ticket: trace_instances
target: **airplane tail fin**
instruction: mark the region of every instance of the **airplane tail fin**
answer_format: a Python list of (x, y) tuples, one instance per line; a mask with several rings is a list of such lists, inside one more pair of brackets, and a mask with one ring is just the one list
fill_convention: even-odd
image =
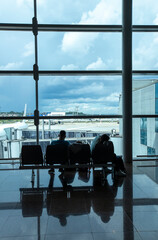
[(24, 111), (23, 117), (24, 116), (26, 116), (27, 104), (25, 104)]
[[(24, 109), (23, 117), (25, 117), (26, 116), (27, 104), (25, 104)], [(26, 120), (24, 118), (22, 122), (25, 122)]]

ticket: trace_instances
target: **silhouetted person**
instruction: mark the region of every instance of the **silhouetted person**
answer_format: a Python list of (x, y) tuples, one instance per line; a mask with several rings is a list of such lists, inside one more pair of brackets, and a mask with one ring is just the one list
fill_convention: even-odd
[(59, 140), (53, 140), (51, 143), (51, 145), (63, 144), (67, 146), (71, 145), (70, 144), (69, 141), (67, 141), (65, 140), (66, 136), (66, 132), (63, 130), (61, 130), (59, 134)]
[(101, 161), (99, 162), (102, 163), (110, 162), (110, 161), (115, 164), (116, 175), (119, 176), (126, 176), (126, 172), (122, 158), (123, 157), (117, 156), (114, 152), (114, 146), (112, 141), (108, 141), (110, 140), (110, 137), (106, 134), (102, 134), (104, 135), (98, 136), (93, 140), (93, 141), (91, 145), (91, 149), (92, 155), (93, 160), (97, 162), (97, 161)]
[[(70, 145), (69, 141), (67, 141), (65, 140), (66, 136), (66, 132), (63, 130), (61, 130), (59, 134), (59, 139), (57, 140), (52, 140), (51, 145), (64, 145), (63, 148), (64, 146), (67, 147)], [(54, 171), (54, 169), (51, 169), (50, 171), (49, 169), (49, 173), (53, 173)], [(61, 168), (59, 168), (59, 171), (61, 172), (64, 170)]]

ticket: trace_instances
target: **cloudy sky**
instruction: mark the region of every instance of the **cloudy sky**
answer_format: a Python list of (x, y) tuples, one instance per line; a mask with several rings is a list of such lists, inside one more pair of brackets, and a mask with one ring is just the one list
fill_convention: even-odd
[[(82, 33), (62, 32), (58, 33), (50, 32), (40, 32), (38, 35), (38, 62), (40, 70), (121, 70), (122, 60), (122, 41), (120, 33)], [(40, 77), (39, 84), (39, 108), (40, 112), (49, 111), (74, 111), (77, 107), (80, 112), (92, 114), (118, 114), (119, 95), (122, 93), (121, 78), (116, 76), (102, 77), (95, 76), (91, 77), (81, 76), (83, 77)], [(122, 24), (122, 0), (37, 0), (37, 14), (39, 23), (58, 24)], [(34, 38), (32, 32), (9, 32), (0, 31), (0, 70), (31, 70), (34, 63)], [(35, 108), (35, 81), (30, 77), (0, 77), (0, 111), (22, 111), (26, 102), (28, 107), (28, 112), (32, 112)], [(158, 33), (133, 33), (133, 69), (146, 70), (157, 70), (158, 66)], [(0, 12), (0, 23), (31, 23), (33, 15), (33, 0), (0, 0), (1, 9)], [(133, 24), (158, 24), (158, 5), (156, 0), (133, 0)]]

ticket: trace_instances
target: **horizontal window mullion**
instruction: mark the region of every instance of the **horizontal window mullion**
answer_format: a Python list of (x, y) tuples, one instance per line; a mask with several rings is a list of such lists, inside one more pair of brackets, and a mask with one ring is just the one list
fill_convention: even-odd
[[(120, 70), (109, 70), (111, 71), (105, 70), (86, 70), (64, 70), (66, 71), (58, 70), (48, 70), (46, 71), (39, 71), (39, 75), (42, 76), (81, 76), (85, 75), (83, 76), (104, 75), (121, 75), (122, 73), (122, 71)], [(20, 71), (16, 70), (0, 70), (0, 76), (33, 76), (33, 71), (23, 70)]]
[[(39, 119), (87, 119), (102, 118), (113, 118), (111, 119), (118, 118), (122, 118), (122, 115), (86, 115), (80, 116), (82, 115), (72, 116), (61, 116), (55, 115), (57, 116), (39, 116)], [(1, 116), (0, 119), (1, 120), (24, 120), (22, 119), (27, 120), (33, 120), (34, 118), (34, 116), (22, 117), (15, 116), (11, 116), (5, 117)]]
[[(57, 116), (39, 116), (39, 119), (116, 119), (121, 118), (124, 116), (122, 115), (86, 115), (80, 116), (82, 115), (74, 116), (61, 116), (55, 115)], [(0, 120), (34, 120), (34, 116), (21, 117), (15, 116), (5, 116), (7, 117), (0, 116)], [(132, 115), (132, 118), (158, 118), (158, 115), (151, 115), (147, 114), (145, 115), (139, 114), (141, 115)]]
[(133, 25), (132, 30), (134, 32), (158, 32), (158, 25)]
[[(40, 76), (94, 76), (92, 75), (96, 76), (101, 75), (99, 76), (110, 75), (110, 76), (117, 75), (121, 75), (123, 71), (119, 70), (40, 70), (39, 73)], [(33, 76), (33, 71), (29, 70), (0, 70), (0, 76)], [(156, 70), (136, 70), (132, 71), (133, 75), (158, 75), (158, 71)]]
[[(122, 25), (100, 25), (82, 24), (38, 24), (38, 31), (65, 32), (122, 32)], [(19, 24), (5, 23), (1, 23), (0, 26), (0, 30), (3, 31), (32, 31), (32, 24)], [(158, 26), (156, 25), (133, 25), (132, 27), (132, 31), (135, 32), (158, 32)]]
[[(87, 24), (89, 25), (84, 24), (80, 25), (81, 24), (38, 24), (38, 31), (42, 31), (63, 32), (69, 32), (73, 31), (80, 32), (121, 32), (122, 30), (122, 26), (120, 25), (93, 25)], [(3, 23), (1, 24), (0, 25), (0, 30), (17, 31), (32, 31), (32, 24), (8, 24)]]

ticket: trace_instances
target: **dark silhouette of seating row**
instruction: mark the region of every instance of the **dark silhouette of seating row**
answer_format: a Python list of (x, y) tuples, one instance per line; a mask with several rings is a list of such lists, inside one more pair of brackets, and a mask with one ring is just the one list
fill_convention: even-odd
[(108, 156), (108, 160), (102, 151), (97, 157), (96, 154), (91, 156), (91, 153), (89, 144), (81, 144), (78, 148), (73, 145), (71, 145), (68, 147), (64, 145), (58, 145), (60, 144), (56, 145), (48, 145), (46, 150), (46, 154), (44, 158), (43, 157), (42, 149), (41, 149), (40, 145), (26, 145), (22, 146), (21, 157), (20, 169), (40, 169), (61, 168), (94, 168), (92, 169), (99, 167), (112, 167), (113, 173), (114, 175), (115, 173), (115, 166), (109, 158)]

